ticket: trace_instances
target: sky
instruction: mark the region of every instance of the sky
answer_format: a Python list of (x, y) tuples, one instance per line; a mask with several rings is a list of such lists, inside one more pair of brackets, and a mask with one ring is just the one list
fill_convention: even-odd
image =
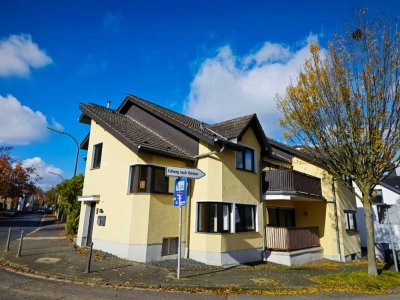
[[(127, 94), (132, 94), (209, 123), (213, 123), (256, 112), (267, 135), (282, 141), (282, 131), (278, 123), (280, 115), (276, 107), (276, 95), (283, 95), (287, 85), (294, 80), (308, 54), (309, 43), (318, 42), (324, 48), (334, 33), (342, 31), (344, 23), (361, 7), (367, 7), (369, 16), (373, 18), (380, 16), (391, 17), (400, 15), (400, 1), (392, 0), (369, 1), (365, 0), (307, 1), (284, 0), (246, 1), (205, 1), (128, 1), (108, 0), (86, 1), (0, 0), (0, 144), (14, 147), (13, 154), (27, 165), (34, 163), (43, 179), (39, 185), (46, 190), (62, 180), (49, 172), (60, 174), (64, 179), (73, 176), (76, 146), (72, 139), (67, 136), (47, 130), (47, 126), (70, 133), (80, 143), (89, 131), (89, 125), (78, 123), (80, 103), (94, 103), (106, 106), (107, 100), (111, 100), (111, 108), (117, 108)], [(81, 151), (78, 163), (78, 172), (84, 172), (86, 151)]]

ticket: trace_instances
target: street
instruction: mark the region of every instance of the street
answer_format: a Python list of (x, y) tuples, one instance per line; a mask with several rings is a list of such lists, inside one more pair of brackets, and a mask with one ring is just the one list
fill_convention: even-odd
[(270, 296), (238, 295), (225, 296), (225, 295), (199, 294), (193, 294), (178, 292), (164, 292), (155, 290), (133, 289), (116, 289), (109, 287), (102, 287), (89, 285), (75, 284), (61, 282), (36, 278), (14, 273), (0, 268), (0, 299), (20, 299), (24, 298), (33, 299), (108, 299), (112, 298), (125, 299), (146, 299), (153, 300), (164, 299), (168, 297), (172, 299), (189, 299), (193, 300), (200, 299), (208, 299), (212, 300), (227, 299), (245, 299), (290, 300), (298, 299), (303, 300), (309, 299), (322, 300), (340, 299), (359, 300), (398, 299), (398, 295), (384, 296), (359, 295), (339, 294), (315, 295)]
[[(398, 299), (398, 295), (380, 296), (345, 294), (341, 293), (335, 294), (314, 294), (279, 296), (241, 295), (219, 295), (198, 293), (176, 292), (168, 292), (161, 289), (121, 288), (114, 288), (112, 286), (97, 285), (95, 280), (84, 284), (72, 283), (73, 278), (85, 278), (83, 271), (87, 257), (72, 253), (72, 248), (63, 235), (63, 224), (55, 223), (55, 218), (49, 215), (37, 214), (32, 214), (6, 219), (0, 219), (0, 244), (2, 248), (5, 244), (9, 226), (13, 228), (13, 239), (18, 238), (21, 230), (28, 234), (27, 241), (23, 250), (23, 257), (15, 259), (16, 248), (18, 244), (15, 240), (7, 260), (13, 259), (19, 264), (27, 266), (43, 273), (63, 275), (67, 280), (63, 281), (19, 273), (6, 269), (0, 268), (0, 299), (106, 299), (114, 298), (123, 299), (164, 299), (168, 297), (175, 299), (268, 299), (272, 300), (315, 299), (327, 300), (332, 299)], [(145, 269), (132, 269), (134, 264), (129, 267), (124, 265), (120, 266), (125, 272), (118, 271), (118, 266), (114, 265), (109, 269), (110, 265), (105, 262), (102, 268), (101, 262), (97, 260), (95, 264), (98, 271), (86, 276), (86, 279), (102, 275), (111, 279), (124, 275), (131, 269), (142, 274), (134, 280), (145, 280), (144, 270), (147, 270), (148, 276), (152, 277), (161, 276), (156, 273), (150, 273), (146, 266), (140, 265)], [(37, 258), (49, 256), (62, 258), (58, 263), (50, 264), (39, 264), (35, 262)], [(216, 279), (221, 283), (222, 278)], [(153, 283), (148, 286), (155, 286)]]
[(32, 232), (42, 225), (43, 226), (48, 224), (43, 220), (44, 216), (44, 213), (32, 213), (30, 214), (25, 214), (18, 216), (8, 218), (0, 219), (0, 240), (3, 244), (6, 240), (10, 226), (12, 229), (11, 239), (14, 240), (20, 237), (21, 231), (24, 230), (24, 236)]

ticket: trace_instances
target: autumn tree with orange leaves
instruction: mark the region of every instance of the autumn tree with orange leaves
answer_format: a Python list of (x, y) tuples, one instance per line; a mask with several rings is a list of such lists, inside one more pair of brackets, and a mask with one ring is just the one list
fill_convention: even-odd
[[(368, 275), (374, 276), (378, 275), (375, 258), (375, 249), (371, 202), (374, 187), (398, 166), (400, 161), (400, 76), (399, 61), (400, 35), (398, 29), (398, 20), (388, 19), (368, 20), (366, 10), (362, 10), (350, 23), (346, 33), (335, 35), (327, 49), (323, 50), (316, 44), (310, 46), (311, 58), (306, 61), (295, 83), (289, 85), (284, 96), (278, 98), (278, 106), (283, 114), (281, 125), (286, 129), (285, 136), (293, 142), (300, 143), (313, 158), (324, 164), (327, 170), (338, 180), (349, 187), (363, 203), (366, 229), (368, 256)], [(361, 190), (360, 195), (346, 182), (341, 179), (349, 176)]]
[(4, 198), (9, 197), (13, 198), (22, 196), (24, 194), (32, 193), (36, 191), (36, 187), (35, 184), (40, 178), (36, 171), (36, 167), (33, 165), (29, 166), (25, 166), (20, 162), (13, 158), (10, 154), (12, 147), (0, 147), (0, 197)]

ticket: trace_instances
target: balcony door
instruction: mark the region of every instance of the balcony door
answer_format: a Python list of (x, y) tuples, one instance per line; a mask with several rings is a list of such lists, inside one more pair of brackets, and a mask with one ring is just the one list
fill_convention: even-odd
[(295, 210), (294, 208), (274, 207), (267, 207), (268, 213), (268, 226), (277, 227), (294, 227), (296, 226), (295, 217)]

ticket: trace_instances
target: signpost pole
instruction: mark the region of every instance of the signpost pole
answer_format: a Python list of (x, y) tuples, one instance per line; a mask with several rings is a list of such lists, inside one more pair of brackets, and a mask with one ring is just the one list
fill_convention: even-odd
[(180, 279), (181, 260), (181, 244), (182, 226), (182, 207), (179, 199), (179, 229), (178, 246), (178, 258), (177, 275), (177, 279)]
[[(190, 188), (188, 188), (189, 179), (199, 179), (206, 175), (200, 170), (195, 168), (173, 167), (167, 166), (165, 169), (165, 176), (170, 177), (177, 177), (175, 181), (174, 189), (173, 204), (174, 207), (179, 207), (179, 225), (178, 248), (177, 277), (177, 279), (180, 279), (181, 259), (181, 253), (182, 231), (182, 206), (190, 206)], [(184, 253), (184, 257), (188, 258), (189, 223), (190, 216), (189, 207), (187, 207), (186, 216), (186, 236)]]
[(188, 183), (187, 190), (187, 195), (186, 214), (186, 224), (185, 241), (185, 245), (184, 258), (187, 259), (188, 259), (189, 253), (188, 246), (189, 248), (189, 231), (190, 207), (190, 197), (191, 181), (188, 179), (187, 185)]

